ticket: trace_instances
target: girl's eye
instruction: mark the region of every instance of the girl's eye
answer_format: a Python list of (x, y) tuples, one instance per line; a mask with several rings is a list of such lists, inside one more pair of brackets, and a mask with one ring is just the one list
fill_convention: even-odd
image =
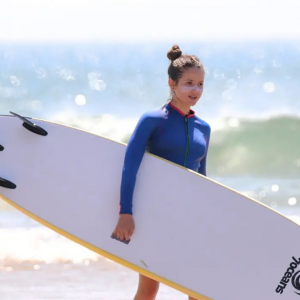
[[(200, 86), (201, 86), (204, 84), (202, 83), (197, 84)], [(187, 82), (187, 84), (192, 84), (192, 82)]]

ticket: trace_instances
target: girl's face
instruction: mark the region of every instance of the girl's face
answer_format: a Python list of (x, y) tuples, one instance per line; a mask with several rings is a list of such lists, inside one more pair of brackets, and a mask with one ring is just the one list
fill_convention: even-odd
[(170, 77), (169, 80), (169, 87), (173, 88), (174, 94), (173, 98), (175, 101), (179, 101), (181, 105), (186, 106), (191, 106), (195, 105), (200, 98), (203, 92), (204, 74), (204, 70), (197, 68), (190, 68), (184, 72), (177, 85), (175, 83)]

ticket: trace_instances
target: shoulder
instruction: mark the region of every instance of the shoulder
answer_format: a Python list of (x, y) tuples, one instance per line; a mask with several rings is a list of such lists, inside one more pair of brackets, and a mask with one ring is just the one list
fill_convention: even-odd
[(145, 134), (150, 133), (154, 130), (159, 127), (165, 115), (162, 108), (157, 108), (148, 111), (142, 114), (139, 119), (135, 128), (135, 132), (139, 132)]
[(160, 107), (153, 109), (146, 112), (141, 115), (139, 122), (141, 122), (152, 123), (156, 125), (158, 123), (163, 119), (164, 119), (166, 114), (165, 110), (161, 107)]
[(203, 129), (208, 133), (206, 134), (210, 134), (211, 130), (211, 128), (209, 124), (207, 122), (195, 115), (196, 122), (195, 120), (195, 122), (201, 125)]

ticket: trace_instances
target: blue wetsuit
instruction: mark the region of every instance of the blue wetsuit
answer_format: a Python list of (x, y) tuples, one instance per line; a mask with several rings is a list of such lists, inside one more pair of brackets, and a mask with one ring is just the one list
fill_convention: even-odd
[(145, 151), (161, 157), (175, 163), (195, 171), (206, 176), (206, 161), (211, 129), (208, 123), (196, 116), (194, 111), (191, 109), (189, 115), (185, 115), (182, 111), (170, 103), (161, 107), (143, 114), (137, 124), (127, 146), (125, 155), (123, 168), (120, 195), (120, 214), (132, 214), (132, 202), (133, 194), (137, 173)]

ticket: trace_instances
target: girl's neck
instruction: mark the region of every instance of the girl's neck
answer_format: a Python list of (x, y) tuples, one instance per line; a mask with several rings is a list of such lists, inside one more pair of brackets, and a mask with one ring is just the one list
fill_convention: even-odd
[(184, 107), (177, 102), (174, 102), (174, 100), (172, 100), (168, 103), (170, 103), (174, 106), (178, 108), (184, 115), (189, 115), (190, 113), (190, 106), (186, 107), (188, 106), (184, 106)]

